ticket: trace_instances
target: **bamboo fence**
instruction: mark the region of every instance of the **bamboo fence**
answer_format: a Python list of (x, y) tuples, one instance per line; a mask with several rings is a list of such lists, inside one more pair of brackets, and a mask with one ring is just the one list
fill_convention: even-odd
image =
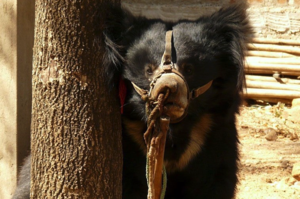
[(246, 87), (244, 91), (244, 95), (246, 99), (250, 99), (261, 100), (272, 103), (276, 103), (281, 102), (290, 104), (293, 99), (300, 98), (300, 41), (293, 40), (277, 39), (255, 38), (248, 46), (248, 51), (245, 60), (246, 82)]

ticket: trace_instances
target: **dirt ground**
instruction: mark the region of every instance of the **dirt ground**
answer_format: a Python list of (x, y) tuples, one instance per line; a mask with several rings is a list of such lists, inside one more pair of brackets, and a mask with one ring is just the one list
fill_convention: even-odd
[(300, 199), (300, 182), (292, 177), (292, 173), (293, 165), (300, 162), (300, 122), (296, 122), (292, 117), (291, 108), (287, 107), (283, 104), (272, 105), (255, 105), (241, 107), (241, 112), (238, 118), (237, 126), (239, 131), (241, 156), (240, 175), (240, 183), (237, 192), (236, 199)]

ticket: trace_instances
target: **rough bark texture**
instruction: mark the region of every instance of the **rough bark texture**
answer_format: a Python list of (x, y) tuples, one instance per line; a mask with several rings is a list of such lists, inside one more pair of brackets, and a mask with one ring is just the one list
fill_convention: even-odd
[(95, 14), (100, 7), (105, 9), (102, 3), (109, 1), (75, 0), (70, 1), (60, 0), (36, 0), (35, 40), (34, 49), (33, 80), (32, 139), (31, 198), (73, 198), (114, 199), (121, 198), (122, 157), (120, 116), (115, 91), (109, 92), (105, 82), (105, 77), (101, 66), (102, 50), (95, 42)]

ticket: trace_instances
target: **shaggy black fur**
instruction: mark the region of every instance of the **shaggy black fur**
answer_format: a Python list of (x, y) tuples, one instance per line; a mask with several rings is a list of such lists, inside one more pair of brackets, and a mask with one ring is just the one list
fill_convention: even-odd
[[(179, 70), (187, 80), (190, 89), (198, 88), (213, 79), (212, 87), (202, 95), (190, 102), (187, 116), (179, 123), (171, 124), (166, 143), (165, 161), (168, 177), (166, 199), (231, 199), (234, 195), (237, 182), (238, 162), (239, 158), (238, 151), (238, 139), (235, 124), (235, 115), (241, 102), (241, 95), (244, 79), (244, 67), (243, 63), (245, 44), (252, 34), (248, 21), (244, 3), (227, 7), (209, 16), (202, 17), (194, 21), (165, 22), (160, 20), (150, 20), (138, 17), (134, 17), (129, 13), (118, 8), (113, 8), (115, 15), (108, 15), (104, 33), (106, 50), (103, 62), (106, 68), (106, 73), (111, 79), (110, 84), (117, 85), (116, 82), (121, 75), (127, 87), (127, 95), (124, 107), (123, 122), (123, 148), (124, 156), (123, 179), (123, 199), (141, 199), (147, 197), (147, 187), (145, 175), (145, 169), (146, 161), (143, 134), (146, 129), (146, 122), (145, 105), (133, 88), (130, 82), (133, 82), (142, 88), (149, 90), (149, 80), (159, 65), (164, 51), (166, 30), (173, 30), (174, 53)], [(29, 193), (29, 177), (22, 174), (26, 179), (20, 180), (16, 195), (24, 192)], [(29, 174), (30, 163), (28, 160), (24, 171)], [(25, 191), (23, 187), (27, 187)]]
[(173, 30), (173, 37), (177, 63), (179, 70), (185, 77), (191, 89), (197, 88), (205, 84), (210, 80), (214, 80), (211, 88), (201, 96), (191, 101), (186, 118), (179, 123), (171, 124), (167, 139), (165, 157), (168, 176), (166, 199), (229, 199), (234, 196), (237, 180), (238, 164), (238, 141), (235, 123), (235, 115), (241, 102), (241, 95), (244, 79), (244, 67), (243, 63), (245, 44), (252, 34), (248, 21), (244, 3), (227, 7), (209, 16), (202, 17), (195, 21), (181, 21), (173, 23), (156, 20), (148, 20), (144, 18), (136, 18), (125, 12), (122, 17), (123, 21), (119, 23), (118, 29), (106, 29), (107, 56), (108, 72), (112, 77), (119, 72), (125, 80), (128, 91), (123, 113), (123, 147), (124, 155), (123, 198), (134, 199), (146, 198), (147, 190), (145, 175), (145, 149), (142, 136), (146, 128), (145, 104), (134, 90), (130, 82), (133, 82), (143, 89), (149, 90), (149, 79), (160, 64), (164, 49), (166, 31)]

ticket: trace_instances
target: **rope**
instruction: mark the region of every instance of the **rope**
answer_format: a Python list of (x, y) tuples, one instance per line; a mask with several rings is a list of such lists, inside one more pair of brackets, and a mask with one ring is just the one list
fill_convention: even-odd
[(146, 174), (148, 189), (148, 199), (164, 199), (166, 191), (167, 181), (167, 177), (166, 170), (163, 163), (165, 144), (167, 133), (169, 126), (170, 118), (161, 118), (163, 111), (163, 104), (169, 95), (169, 90), (164, 94), (159, 94), (157, 101), (152, 100), (148, 98), (146, 102), (146, 110), (148, 117), (147, 125), (147, 129), (144, 135), (144, 139), (147, 146)]
[[(164, 199), (165, 197), (167, 185), (167, 174), (165, 166), (163, 168), (163, 175), (162, 190), (160, 195), (160, 199)], [(149, 187), (149, 165), (148, 156), (146, 159), (146, 174), (147, 184)]]
[(163, 168), (163, 184), (161, 185), (163, 185), (161, 193), (160, 199), (164, 199), (165, 197), (166, 190), (167, 184), (167, 174), (165, 166)]

